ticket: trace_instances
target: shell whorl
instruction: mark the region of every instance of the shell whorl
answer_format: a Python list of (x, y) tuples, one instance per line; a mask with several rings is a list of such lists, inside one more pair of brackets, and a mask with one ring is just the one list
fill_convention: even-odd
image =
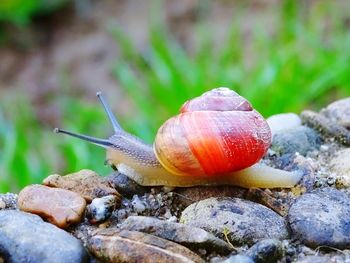
[(219, 88), (206, 92), (201, 96), (188, 101), (184, 104), (180, 110), (180, 114), (171, 118), (162, 125), (158, 131), (154, 145), (154, 150), (158, 159), (165, 168), (174, 174), (185, 175), (210, 176), (221, 175), (246, 168), (254, 164), (260, 160), (266, 152), (271, 142), (271, 134), (269, 126), (262, 116), (252, 108), (251, 104), (245, 99), (233, 91), (227, 88)]

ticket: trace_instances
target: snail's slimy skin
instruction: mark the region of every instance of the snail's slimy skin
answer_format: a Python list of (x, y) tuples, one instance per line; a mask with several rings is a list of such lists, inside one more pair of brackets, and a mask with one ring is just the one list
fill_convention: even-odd
[(301, 174), (297, 172), (289, 172), (277, 169), (261, 164), (257, 164), (245, 169), (227, 174), (213, 177), (207, 176), (185, 175), (179, 175), (171, 173), (165, 169), (158, 161), (153, 152), (152, 146), (144, 143), (140, 140), (136, 141), (132, 139), (134, 137), (127, 134), (116, 136), (112, 136), (110, 140), (119, 140), (123, 141), (124, 146), (127, 145), (127, 148), (123, 147), (113, 148), (115, 147), (107, 147), (107, 162), (116, 166), (118, 170), (139, 184), (145, 186), (160, 186), (183, 187), (202, 185), (233, 185), (248, 188), (252, 187), (271, 188), (290, 188), (296, 185), (301, 178)]

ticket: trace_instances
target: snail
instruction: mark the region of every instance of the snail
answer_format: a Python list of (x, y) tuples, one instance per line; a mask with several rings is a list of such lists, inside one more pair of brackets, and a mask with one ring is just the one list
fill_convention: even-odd
[(186, 102), (180, 109), (180, 114), (167, 120), (159, 129), (153, 145), (147, 144), (137, 137), (126, 132), (121, 127), (101, 93), (96, 93), (114, 129), (114, 134), (108, 139), (101, 139), (56, 128), (54, 131), (82, 139), (106, 148), (106, 163), (117, 168), (119, 171), (143, 186), (154, 186), (159, 185), (173, 187), (183, 187), (199, 185), (235, 185), (248, 188), (253, 187), (271, 188), (280, 187), (293, 187), (302, 176), (297, 172), (289, 172), (277, 169), (258, 163), (266, 153), (271, 143), (271, 131), (266, 121), (251, 105), (247, 100), (228, 88), (216, 88)]

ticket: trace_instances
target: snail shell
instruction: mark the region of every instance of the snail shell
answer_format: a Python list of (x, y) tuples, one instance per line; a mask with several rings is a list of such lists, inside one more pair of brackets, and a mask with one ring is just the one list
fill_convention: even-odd
[(154, 148), (157, 157), (161, 164), (171, 173), (181, 175), (214, 176), (218, 176), (243, 169), (251, 166), (260, 160), (265, 154), (271, 142), (271, 131), (266, 121), (258, 112), (254, 110), (249, 102), (235, 92), (227, 88), (219, 88), (206, 92), (201, 96), (188, 101), (183, 105), (180, 111), (181, 113), (165, 122), (159, 129), (155, 139)]

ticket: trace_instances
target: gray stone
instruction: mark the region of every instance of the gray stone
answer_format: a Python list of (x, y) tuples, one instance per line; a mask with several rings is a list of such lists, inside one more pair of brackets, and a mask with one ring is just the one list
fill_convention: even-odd
[(251, 245), (262, 239), (270, 238), (281, 239), (285, 239), (289, 236), (284, 219), (272, 210), (262, 205), (246, 200), (235, 198), (210, 198), (193, 204), (187, 207), (182, 213), (180, 221), (189, 226), (202, 228), (220, 238), (227, 238), (235, 245), (239, 245), (246, 244)]
[(347, 128), (350, 128), (350, 98), (346, 98), (334, 102), (330, 104), (324, 109), (320, 112), (322, 114), (331, 120), (334, 121)]
[(40, 217), (35, 215), (13, 210), (6, 210), (4, 211), (0, 211), (0, 256), (7, 262), (26, 262), (57, 263), (62, 262), (66, 263), (71, 262), (88, 262), (88, 257), (87, 252), (80, 241), (66, 232), (51, 224), (44, 222)]
[(254, 263), (254, 262), (250, 257), (243, 255), (233, 255), (226, 259), (221, 261), (215, 262), (218, 263)]
[(302, 155), (306, 155), (308, 152), (319, 148), (321, 141), (319, 136), (313, 129), (303, 126), (277, 132), (274, 134), (272, 141), (271, 149), (275, 151), (278, 155), (289, 154), (293, 154), (297, 152)]
[(0, 194), (0, 200), (6, 205), (2, 208), (11, 209), (17, 209), (17, 201), (18, 195), (16, 194), (11, 193), (7, 193), (5, 194)]
[(114, 172), (106, 178), (110, 185), (114, 188), (120, 193), (124, 196), (129, 197), (131, 197), (136, 194), (142, 195), (150, 190), (150, 187), (147, 187), (141, 186), (131, 179), (125, 175), (121, 173), (117, 172)]
[(307, 256), (303, 258), (298, 260), (297, 262), (300, 263), (327, 263), (331, 262), (329, 257), (327, 256)]
[(293, 113), (281, 113), (283, 114), (278, 114), (270, 116), (266, 121), (267, 121), (271, 130), (272, 135), (273, 135), (277, 132), (284, 130), (286, 130), (300, 126), (301, 126), (301, 119), (297, 114)]
[(232, 249), (227, 243), (204, 230), (199, 228), (194, 227), (190, 227), (184, 224), (171, 222), (157, 219), (152, 217), (136, 216), (130, 216), (124, 221), (120, 227), (122, 229), (134, 231), (138, 231), (154, 235), (174, 242), (179, 243), (189, 248), (194, 249), (208, 249), (211, 251), (215, 251), (224, 254), (228, 254)]
[(281, 241), (274, 239), (266, 239), (258, 242), (251, 247), (246, 253), (246, 255), (253, 259), (254, 263), (267, 263), (276, 262), (282, 258), (283, 254), (283, 246)]
[(296, 201), (291, 207), (288, 215), (290, 226), (294, 236), (307, 245), (314, 248), (323, 245), (338, 248), (350, 248), (350, 198), (344, 193), (338, 190), (329, 187), (321, 189), (318, 189), (303, 195), (299, 198)]

